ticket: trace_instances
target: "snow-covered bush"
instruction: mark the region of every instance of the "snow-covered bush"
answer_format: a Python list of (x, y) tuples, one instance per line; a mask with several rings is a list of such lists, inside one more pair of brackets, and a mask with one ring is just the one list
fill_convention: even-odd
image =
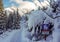
[[(45, 23), (43, 24), (49, 24), (50, 22), (53, 23), (53, 19), (51, 18), (45, 13), (41, 10), (35, 10), (37, 11), (32, 11), (30, 15), (28, 15), (28, 28), (31, 32), (31, 37), (32, 35), (35, 35), (35, 28), (37, 25), (38, 23), (41, 27), (41, 24)], [(34, 37), (34, 36), (31, 38), (33, 39)], [(38, 31), (37, 28), (36, 30)], [(38, 35), (38, 34), (37, 33), (37, 35)], [(36, 38), (37, 37), (35, 37), (35, 38)]]

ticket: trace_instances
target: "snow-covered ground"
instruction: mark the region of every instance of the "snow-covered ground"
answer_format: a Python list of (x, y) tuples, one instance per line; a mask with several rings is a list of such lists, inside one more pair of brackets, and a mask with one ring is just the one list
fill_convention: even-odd
[[(49, 37), (48, 36), (46, 41), (44, 39), (39, 41), (33, 41), (27, 38), (27, 36), (31, 35), (31, 33), (26, 30), (30, 27), (27, 26), (27, 22), (23, 19), (23, 21), (20, 21), (21, 23), (20, 24), (21, 25), (21, 28), (17, 30), (14, 30), (10, 32), (8, 31), (5, 33), (4, 34), (0, 35), (0, 40), (1, 42), (52, 42), (52, 35), (50, 35)], [(38, 20), (42, 18), (42, 16), (40, 17), (40, 14), (36, 14), (36, 13), (39, 13), (39, 11), (36, 11), (36, 13), (35, 12), (32, 12), (32, 15), (29, 16), (29, 19), (32, 19), (32, 21), (30, 20), (28, 21), (29, 23), (31, 22), (31, 23), (34, 22), (33, 19), (36, 18)], [(35, 23), (37, 23), (37, 21), (35, 21)], [(29, 35), (27, 35), (28, 33)], [(36, 17), (35, 14), (36, 14)], [(43, 13), (43, 12), (42, 12)], [(33, 13), (34, 13), (34, 14)], [(38, 17), (37, 17), (38, 16)], [(30, 22), (29, 21), (30, 21)], [(41, 22), (41, 21), (40, 21)], [(38, 23), (39, 23), (39, 22)], [(30, 24), (31, 25), (31, 24)]]
[(1, 35), (0, 36), (0, 42), (10, 42), (10, 41), (14, 35), (14, 34), (18, 32), (17, 30), (14, 30), (10, 32), (8, 31), (5, 33)]
[[(46, 40), (43, 39), (39, 41), (34, 41), (29, 39), (28, 37), (31, 36), (31, 33), (27, 31), (27, 29), (33, 27), (31, 26), (35, 26), (43, 21), (43, 20), (46, 16), (46, 19), (44, 23), (53, 22), (53, 19), (52, 19), (42, 11), (40, 10), (36, 10), (38, 11), (31, 11), (33, 12), (29, 13), (28, 17), (29, 19), (30, 20), (26, 21), (24, 19), (20, 21), (21, 23), (20, 24), (21, 28), (17, 30), (11, 30), (10, 32), (8, 31), (1, 35), (0, 36), (0, 42), (59, 42), (59, 38), (57, 37), (60, 37), (59, 31), (60, 33), (60, 31), (56, 30), (57, 31), (53, 31), (53, 34), (49, 36), (48, 36)], [(57, 25), (56, 24), (55, 22), (55, 29)], [(28, 27), (27, 25), (28, 22)], [(58, 21), (57, 23), (59, 23)], [(32, 33), (34, 33), (33, 31)], [(38, 22), (37, 23), (37, 21), (38, 21)]]

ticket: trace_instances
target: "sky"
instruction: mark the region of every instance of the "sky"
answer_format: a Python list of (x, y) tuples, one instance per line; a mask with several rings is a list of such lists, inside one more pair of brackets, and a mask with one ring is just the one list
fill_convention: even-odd
[(10, 0), (3, 0), (3, 3), (4, 7), (9, 7), (11, 4)]
[[(3, 0), (3, 2), (4, 8), (9, 7), (15, 5), (13, 6), (18, 6), (20, 3), (20, 1), (31, 1), (32, 3), (32, 0)], [(43, 0), (38, 0), (41, 1), (45, 1)], [(18, 3), (18, 4), (17, 5), (17, 3)]]
[[(4, 8), (9, 7), (13, 5), (18, 6), (18, 4), (14, 1), (16, 0), (3, 0), (3, 4)], [(33, 1), (31, 0), (22, 0), (25, 1)], [(19, 0), (17, 0), (17, 1), (18, 1)]]
[(11, 0), (3, 0), (3, 4), (4, 8), (9, 7), (13, 5), (18, 5), (14, 2), (11, 2)]
[[(12, 9), (16, 10), (17, 7), (19, 9), (19, 13), (21, 13), (21, 16), (23, 16), (25, 13), (31, 12), (32, 10), (37, 10), (39, 6), (40, 8), (43, 8), (43, 5), (44, 7), (47, 7), (47, 5), (49, 5), (49, 3), (46, 0), (42, 0), (41, 4), (40, 4), (40, 1), (39, 0), (3, 0), (3, 3), (5, 10), (13, 11)], [(41, 5), (41, 4), (43, 4)], [(13, 8), (11, 9), (11, 8)]]

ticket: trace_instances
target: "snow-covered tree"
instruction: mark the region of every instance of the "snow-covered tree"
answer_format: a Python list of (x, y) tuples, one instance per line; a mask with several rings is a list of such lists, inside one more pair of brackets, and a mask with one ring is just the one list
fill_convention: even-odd
[(7, 20), (7, 29), (11, 29), (13, 26), (13, 15), (14, 14), (10, 13)]
[(12, 29), (19, 29), (20, 27), (20, 22), (21, 18), (18, 12), (18, 8), (15, 12), (15, 9), (14, 12), (10, 12), (9, 17), (8, 15), (8, 19), (7, 22), (8, 20), (7, 24), (7, 28)]
[(20, 22), (21, 18), (18, 12), (18, 8), (17, 11), (13, 16), (13, 21), (15, 28), (16, 29), (20, 29)]
[(1, 13), (0, 11), (0, 33), (6, 31), (6, 30), (7, 18), (6, 12), (2, 11)]
[[(44, 21), (44, 24), (47, 24), (50, 22), (51, 23), (54, 24), (54, 30), (59, 30), (57, 29), (58, 28), (58, 25), (56, 24), (56, 22), (60, 16), (59, 15), (59, 10), (58, 10), (59, 5), (57, 4), (58, 3), (53, 1), (53, 3), (52, 4), (49, 2), (50, 5), (47, 5), (48, 7), (47, 9), (44, 9), (44, 6), (41, 3), (39, 3), (41, 5), (40, 8), (41, 8), (41, 6), (43, 6), (43, 8), (42, 9), (40, 9), (41, 11), (38, 12), (39, 11), (31, 12), (32, 15), (30, 17), (28, 21), (28, 26), (30, 30), (32, 30), (31, 34), (34, 35), (35, 32), (34, 31), (35, 31), (35, 27), (38, 23), (42, 23), (42, 21)], [(45, 17), (47, 18), (44, 20)], [(39, 14), (38, 16), (37, 14)], [(31, 28), (33, 28), (33, 30)], [(54, 5), (54, 4), (56, 4)], [(33, 15), (33, 14), (35, 14)], [(39, 16), (39, 15), (41, 15)], [(43, 17), (43, 16), (45, 16)], [(41, 19), (39, 20), (39, 19)], [(37, 22), (37, 21), (39, 21)], [(36, 0), (37, 1), (37, 0)], [(52, 7), (51, 6), (52, 6)], [(58, 15), (57, 14), (58, 14)], [(36, 16), (35, 16), (36, 15)], [(56, 19), (57, 19), (57, 20)], [(57, 26), (57, 27), (56, 27)], [(37, 30), (37, 29), (36, 30)], [(57, 38), (58, 38), (58, 37)]]

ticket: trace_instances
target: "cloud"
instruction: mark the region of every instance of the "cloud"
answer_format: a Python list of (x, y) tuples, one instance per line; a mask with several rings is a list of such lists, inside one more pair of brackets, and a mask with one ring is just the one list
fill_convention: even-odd
[[(32, 11), (32, 10), (36, 10), (37, 9), (35, 4), (32, 2), (19, 0), (15, 0), (14, 2), (18, 3), (19, 4), (18, 9), (19, 7), (19, 13), (23, 13), (20, 15), (25, 15), (23, 14), (28, 13)], [(12, 0), (10, 1), (12, 2), (14, 1)], [(14, 4), (11, 5), (14, 6)]]
[[(50, 4), (46, 1), (40, 3), (38, 0), (33, 0), (33, 2), (20, 0), (10, 0), (10, 2), (15, 2), (20, 5), (16, 8), (20, 8), (19, 9), (19, 12), (21, 16), (25, 14), (26, 13), (28, 13), (32, 11), (33, 10), (37, 10), (39, 8), (37, 7), (43, 8), (43, 6), (46, 6)], [(12, 4), (13, 5), (9, 8), (13, 7), (13, 9), (17, 7), (14, 6), (16, 5)], [(42, 5), (41, 6), (41, 4), (42, 4)], [(15, 10), (16, 10), (17, 9), (15, 9)]]
[(20, 4), (20, 2), (24, 1), (22, 0), (10, 0), (10, 2), (14, 2), (18, 4)]
[(19, 7), (21, 9), (27, 9), (28, 11), (31, 10), (35, 10), (36, 9), (36, 5), (34, 3), (26, 1), (24, 1), (24, 3), (23, 1)]
[(28, 13), (32, 11), (32, 10), (36, 10), (37, 9), (35, 4), (31, 2), (25, 1), (20, 3), (21, 5), (18, 7), (20, 11), (22, 11), (24, 14), (21, 15), (23, 15), (26, 13)]
[[(15, 2), (16, 3), (19, 4), (19, 8), (20, 6), (22, 7), (22, 6), (26, 8), (27, 7), (28, 8), (28, 7), (31, 7), (30, 9), (32, 8), (31, 6), (33, 5), (33, 6), (36, 5), (36, 6), (38, 8), (38, 7), (43, 8), (43, 6), (46, 6), (49, 5), (48, 1), (45, 0), (44, 2), (41, 2), (41, 3), (38, 0), (33, 0), (33, 2), (29, 2), (29, 1), (23, 1), (23, 0), (11, 0), (11, 2)], [(29, 6), (31, 4), (31, 6)], [(33, 5), (33, 4), (35, 4)], [(41, 5), (42, 4), (42, 5)]]

